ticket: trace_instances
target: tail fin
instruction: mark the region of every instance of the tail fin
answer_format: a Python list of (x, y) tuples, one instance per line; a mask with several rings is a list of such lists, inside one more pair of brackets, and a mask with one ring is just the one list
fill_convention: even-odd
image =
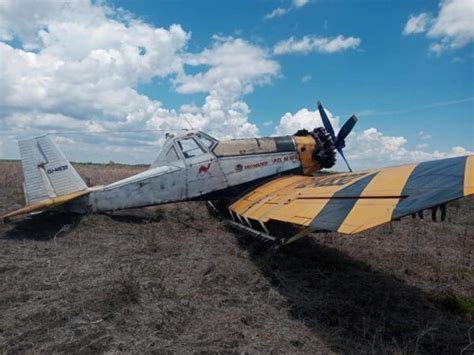
[(24, 177), (24, 192), (27, 205), (37, 203), (45, 200), (80, 191), (86, 190), (87, 186), (73, 167), (49, 136), (43, 136), (28, 140), (20, 141), (19, 145)]

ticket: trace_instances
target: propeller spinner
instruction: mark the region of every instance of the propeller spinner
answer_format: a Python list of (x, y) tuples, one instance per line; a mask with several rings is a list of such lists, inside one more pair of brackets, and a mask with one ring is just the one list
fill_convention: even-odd
[(318, 101), (317, 105), (324, 127), (331, 137), (332, 140), (336, 149), (342, 157), (346, 164), (349, 170), (349, 171), (353, 172), (347, 160), (344, 155), (343, 150), (345, 146), (345, 139), (349, 134), (352, 130), (357, 121), (357, 116), (353, 115), (347, 120), (340, 130), (336, 137), (334, 130), (330, 121), (321, 103)]

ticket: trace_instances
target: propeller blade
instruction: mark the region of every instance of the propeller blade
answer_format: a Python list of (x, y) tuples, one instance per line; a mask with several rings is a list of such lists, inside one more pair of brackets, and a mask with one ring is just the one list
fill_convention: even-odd
[(318, 108), (324, 127), (331, 137), (333, 141), (335, 147), (343, 159), (347, 166), (350, 172), (353, 172), (344, 154), (342, 149), (345, 145), (345, 138), (349, 135), (357, 121), (357, 117), (354, 115), (349, 118), (338, 133), (337, 138), (336, 138), (334, 130), (330, 121), (320, 101), (318, 101), (317, 104)]
[(317, 104), (318, 109), (323, 123), (324, 127), (326, 130), (331, 136), (334, 142), (336, 141), (336, 137), (334, 131), (334, 130), (326, 113), (320, 101), (318, 101)]
[(345, 145), (345, 139), (349, 134), (358, 120), (356, 116), (354, 115), (348, 119), (340, 130), (338, 134), (335, 142), (335, 146), (343, 148)]
[(339, 153), (342, 157), (346, 164), (350, 172), (352, 172), (352, 170), (347, 160), (344, 155), (342, 148), (337, 148), (337, 149)]

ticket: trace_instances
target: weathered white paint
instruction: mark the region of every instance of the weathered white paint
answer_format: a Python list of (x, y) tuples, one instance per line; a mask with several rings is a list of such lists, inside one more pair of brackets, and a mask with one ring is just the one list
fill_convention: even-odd
[[(184, 135), (167, 139), (162, 151), (148, 170), (105, 186), (89, 188), (90, 193), (63, 206), (68, 210), (99, 212), (147, 206), (187, 200), (223, 190), (259, 179), (273, 176), (301, 167), (297, 152), (263, 153), (217, 157), (212, 151), (219, 142), (201, 132), (189, 132)], [(87, 188), (70, 164), (49, 138), (42, 137), (20, 143), (23, 159), (26, 187), (31, 186), (31, 180), (39, 186), (38, 195), (29, 194), (27, 199), (40, 199), (51, 194), (60, 195), (71, 190)], [(60, 169), (48, 175), (47, 169), (65, 165), (67, 169)], [(186, 143), (194, 142), (195, 149), (186, 148)], [(269, 143), (259, 143), (260, 147), (272, 145), (268, 137)], [(250, 144), (255, 144), (254, 140), (249, 140)], [(49, 184), (43, 183), (45, 178)], [(241, 146), (246, 141), (240, 141)]]
[(19, 146), (24, 178), (24, 183), (23, 183), (26, 200), (29, 204), (39, 202), (46, 199), (74, 192), (85, 190), (87, 187), (79, 175), (55, 144), (52, 141), (49, 136), (40, 136), (29, 140), (19, 141)]
[[(301, 166), (297, 153), (292, 152), (223, 157), (217, 158), (206, 145), (199, 141), (194, 132), (185, 135), (168, 139), (158, 157), (154, 162), (149, 170), (113, 183), (92, 192), (88, 198), (89, 209), (96, 212), (154, 205), (185, 200), (194, 198), (234, 186), (293, 170)], [(189, 158), (185, 157), (178, 143), (182, 138), (196, 138), (196, 142), (201, 146), (203, 153)], [(180, 159), (170, 161), (166, 154), (173, 147), (176, 151)]]

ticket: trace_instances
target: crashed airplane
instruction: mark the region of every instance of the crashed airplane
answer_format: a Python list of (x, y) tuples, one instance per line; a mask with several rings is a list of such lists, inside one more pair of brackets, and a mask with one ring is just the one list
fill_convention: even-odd
[[(48, 135), (19, 142), (23, 171), (26, 206), (3, 216), (4, 222), (18, 216), (50, 210), (77, 213), (97, 213), (193, 200), (208, 200), (212, 209), (224, 215), (233, 226), (250, 234), (281, 244), (288, 244), (312, 232), (323, 231), (334, 231), (347, 234), (354, 234), (419, 211), (474, 194), (474, 156), (465, 156), (358, 172), (352, 172), (343, 152), (345, 141), (358, 119), (353, 115), (336, 135), (322, 105), (318, 101), (318, 107), (324, 126), (309, 131), (301, 130), (290, 136), (229, 140), (219, 141), (201, 131), (189, 131), (179, 136), (169, 136), (160, 154), (146, 171), (104, 186), (88, 187)], [(350, 173), (321, 174), (320, 170), (333, 167), (337, 151), (344, 160)]]

